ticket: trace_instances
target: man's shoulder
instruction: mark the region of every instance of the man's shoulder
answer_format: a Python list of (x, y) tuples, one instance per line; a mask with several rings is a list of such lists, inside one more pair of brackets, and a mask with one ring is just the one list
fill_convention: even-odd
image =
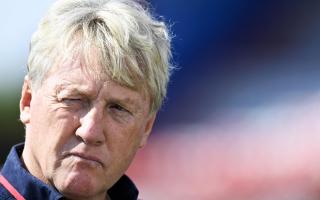
[(125, 175), (123, 175), (115, 184), (113, 187), (108, 190), (108, 194), (110, 195), (111, 199), (120, 199), (133, 200), (137, 200), (139, 192), (135, 185), (129, 177)]
[(15, 199), (5, 187), (4, 189), (4, 187), (1, 183), (0, 185), (0, 200), (15, 200)]
[[(0, 181), (0, 200), (15, 200), (15, 199), (12, 195), (1, 183)], [(2, 168), (3, 170), (3, 165), (0, 165), (0, 175), (1, 177)]]

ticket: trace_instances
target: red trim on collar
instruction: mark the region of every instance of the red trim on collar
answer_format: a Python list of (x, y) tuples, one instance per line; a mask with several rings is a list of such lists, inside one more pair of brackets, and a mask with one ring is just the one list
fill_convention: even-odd
[(0, 175), (0, 183), (10, 192), (12, 196), (18, 200), (25, 200), (25, 198), (10, 184), (4, 176)]

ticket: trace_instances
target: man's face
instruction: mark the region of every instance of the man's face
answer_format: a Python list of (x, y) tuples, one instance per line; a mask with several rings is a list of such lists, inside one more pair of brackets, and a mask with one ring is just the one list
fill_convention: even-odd
[(79, 199), (83, 197), (103, 197), (107, 189), (111, 187), (121, 176), (130, 164), (138, 148), (144, 145), (153, 125), (155, 114), (149, 115), (149, 98), (141, 93), (122, 86), (112, 81), (106, 76), (95, 76), (84, 69), (79, 61), (66, 63), (52, 69), (40, 88), (32, 91), (29, 80), (25, 81), (20, 104), (21, 118), (26, 127), (26, 142), (23, 154), (23, 159), (28, 169), (31, 173), (45, 182), (55, 187), (67, 197)]

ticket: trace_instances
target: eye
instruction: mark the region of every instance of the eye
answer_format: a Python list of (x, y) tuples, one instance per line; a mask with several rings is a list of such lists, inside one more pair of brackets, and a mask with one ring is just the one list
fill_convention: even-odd
[(72, 103), (79, 102), (82, 100), (78, 98), (64, 98), (63, 97), (62, 102), (67, 103)]
[(110, 107), (111, 109), (117, 111), (122, 112), (126, 112), (131, 113), (129, 111), (122, 106), (118, 104), (111, 104)]
[(85, 101), (83, 99), (79, 98), (62, 98), (61, 102), (65, 105), (68, 106), (72, 106), (81, 105), (85, 103)]
[(117, 103), (112, 103), (108, 105), (108, 110), (111, 117), (115, 120), (121, 123), (126, 123), (130, 122), (130, 121), (134, 115), (133, 114), (130, 110), (121, 104)]

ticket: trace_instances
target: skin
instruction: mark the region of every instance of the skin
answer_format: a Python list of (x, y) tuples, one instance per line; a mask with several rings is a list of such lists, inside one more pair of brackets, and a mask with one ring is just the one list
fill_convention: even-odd
[(156, 115), (149, 111), (150, 104), (148, 95), (122, 86), (114, 82), (102, 73), (90, 73), (79, 60), (63, 63), (53, 68), (48, 74), (40, 87), (32, 90), (30, 79), (26, 77), (23, 86), (20, 104), (20, 118), (26, 129), (25, 147), (21, 158), (29, 172), (44, 182), (54, 187), (68, 199), (78, 199), (97, 200), (106, 199), (106, 191), (121, 177), (128, 167), (138, 149), (144, 146), (151, 131)]

